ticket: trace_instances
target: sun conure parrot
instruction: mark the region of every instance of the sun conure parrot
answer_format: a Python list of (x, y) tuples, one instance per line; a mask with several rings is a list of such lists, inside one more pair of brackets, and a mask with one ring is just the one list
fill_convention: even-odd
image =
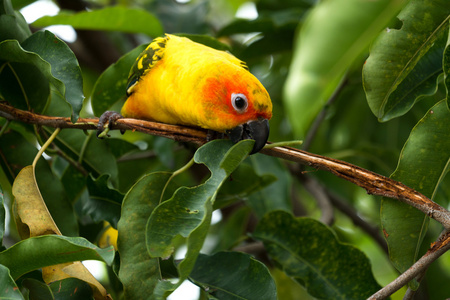
[(165, 37), (155, 38), (139, 56), (131, 69), (128, 81), (127, 93), (128, 97), (121, 111), (122, 116), (132, 118), (143, 119), (166, 123), (200, 127), (222, 133), (227, 133), (231, 140), (235, 142), (245, 139), (254, 139), (255, 143), (252, 153), (256, 153), (264, 147), (269, 135), (269, 125), (268, 121), (272, 115), (272, 104), (268, 93), (258, 79), (249, 72), (246, 64), (227, 52), (214, 49), (192, 41), (187, 38), (166, 34)]

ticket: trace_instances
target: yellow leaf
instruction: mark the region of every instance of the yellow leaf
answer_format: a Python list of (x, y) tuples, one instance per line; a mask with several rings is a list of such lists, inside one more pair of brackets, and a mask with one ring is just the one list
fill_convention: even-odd
[(30, 165), (22, 169), (13, 183), (12, 192), (15, 199), (14, 204), (14, 213), (17, 226), (21, 239), (48, 234), (56, 234), (61, 235), (61, 233), (57, 227), (47, 208), (39, 190), (35, 177), (33, 166)]
[(81, 262), (75, 262), (71, 263), (60, 264), (48, 267), (42, 268), (42, 275), (44, 280), (47, 284), (68, 278), (76, 278), (86, 282), (91, 287), (93, 291), (94, 299), (100, 300), (101, 299), (112, 299), (105, 289), (94, 277), (86, 268)]

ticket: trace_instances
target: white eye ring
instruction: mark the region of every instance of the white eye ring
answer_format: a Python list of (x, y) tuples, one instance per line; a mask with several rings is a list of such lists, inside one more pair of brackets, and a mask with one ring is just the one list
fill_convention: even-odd
[(247, 110), (248, 106), (248, 102), (247, 98), (244, 94), (240, 93), (233, 93), (231, 96), (231, 102), (234, 109), (239, 113), (243, 113)]

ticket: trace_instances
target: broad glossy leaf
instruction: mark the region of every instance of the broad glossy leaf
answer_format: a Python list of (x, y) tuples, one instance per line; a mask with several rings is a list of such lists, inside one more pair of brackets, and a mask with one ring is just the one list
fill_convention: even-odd
[[(81, 71), (75, 56), (68, 46), (51, 32), (46, 31), (44, 32), (37, 32), (25, 40), (20, 46), (16, 40), (8, 40), (0, 43), (0, 61), (9, 62), (13, 67), (17, 65), (22, 68), (25, 67), (21, 64), (25, 64), (32, 70), (36, 69), (40, 72), (39, 76), (42, 76), (51, 83), (72, 107), (72, 120), (75, 121), (78, 117), (82, 104), (84, 98), (82, 88), (82, 78)], [(37, 103), (31, 102), (34, 100), (28, 98), (27, 109), (33, 109), (38, 112), (42, 112), (46, 105), (47, 95)], [(23, 85), (33, 84), (33, 80), (27, 80), (26, 76), (24, 79), (19, 78)], [(10, 100), (10, 102), (14, 105), (15, 98)], [(19, 103), (19, 107), (23, 107), (24, 103)], [(45, 79), (37, 78), (40, 82)]]
[[(397, 168), (391, 177), (418, 191), (433, 200), (440, 183), (449, 169), (450, 153), (450, 113), (444, 99), (429, 110), (413, 129), (401, 152)], [(429, 218), (417, 209), (393, 199), (383, 198), (381, 210), (381, 218), (384, 234), (388, 242), (390, 257), (394, 265), (401, 273), (414, 263), (419, 253), (420, 246), (427, 229)]]
[(370, 263), (364, 253), (352, 246), (340, 243), (330, 229), (318, 221), (307, 218), (294, 218), (291, 214), (281, 211), (275, 211), (263, 216), (252, 236), (264, 242), (265, 247), (270, 257), (277, 262), (286, 273), (305, 287), (311, 296), (321, 299), (340, 299), (344, 300), (357, 299), (365, 299), (381, 288), (372, 275)]
[(77, 29), (99, 30), (118, 31), (132, 33), (143, 33), (155, 38), (163, 34), (163, 29), (158, 19), (153, 15), (143, 9), (128, 8), (124, 6), (112, 6), (97, 10), (85, 11), (76, 13), (62, 12), (55, 16), (45, 16), (33, 22), (32, 26), (43, 27), (53, 25), (70, 25)]
[(124, 286), (124, 292), (126, 299), (146, 299), (152, 294), (156, 285), (161, 279), (160, 269), (159, 265), (158, 258), (151, 258), (147, 251), (145, 237), (145, 230), (148, 219), (153, 210), (159, 203), (164, 187), (172, 173), (151, 173), (140, 180), (132, 187), (126, 195), (123, 201), (121, 217), (118, 223), (119, 236), (118, 239), (118, 247), (120, 254), (120, 266), (119, 277)]
[(216, 140), (206, 144), (197, 150), (194, 157), (195, 162), (204, 164), (211, 170), (211, 177), (203, 184), (193, 188), (182, 187), (176, 191), (172, 198), (160, 204), (153, 212), (148, 221), (146, 232), (147, 242), (147, 250), (150, 256), (165, 258), (170, 256), (174, 250), (174, 241), (177, 236), (187, 237), (187, 250), (186, 257), (178, 265), (180, 277), (178, 282), (173, 284), (167, 281), (158, 283), (155, 292), (158, 298), (166, 296), (179, 286), (187, 277), (191, 271), (208, 232), (212, 213), (212, 206), (218, 190), (225, 180), (247, 156), (253, 146), (254, 141), (244, 140), (234, 145), (228, 140)]
[(0, 4), (0, 41), (8, 39), (13, 39), (17, 40), (21, 42), (31, 35), (31, 32), (27, 23), (23, 16), (18, 12), (14, 10), (11, 4), (11, 0), (3, 0)]
[(235, 299), (253, 299), (258, 300), (263, 299), (268, 300), (273, 299), (277, 299), (276, 285), (269, 271), (265, 265), (252, 257), (249, 254), (237, 252), (219, 252), (211, 256), (200, 254), (196, 262), (193, 270), (190, 276), (196, 283), (203, 287), (206, 287), (209, 294), (218, 299), (228, 300)]
[(105, 174), (94, 180), (91, 175), (87, 179), (87, 186), (89, 193), (89, 197), (88, 201), (82, 204), (82, 208), (83, 212), (91, 216), (94, 222), (107, 221), (115, 228), (117, 228), (117, 223), (120, 217), (120, 213), (123, 196), (119, 191), (109, 186), (108, 182), (109, 176)]
[(10, 270), (5, 266), (1, 264), (0, 265), (0, 299), (22, 300), (24, 299), (14, 280), (11, 276), (10, 274)]
[(324, 106), (342, 79), (347, 70), (369, 45), (378, 34), (397, 13), (407, 1), (399, 0), (363, 1), (358, 0), (338, 0), (334, 1), (322, 1), (312, 9), (300, 30), (297, 39), (290, 71), (284, 89), (285, 94), (284, 101), (288, 111), (293, 130), (297, 137), (304, 136), (311, 123)]
[(120, 58), (117, 62), (104, 71), (97, 80), (93, 89), (91, 98), (93, 111), (96, 116), (99, 116), (109, 109), (119, 101), (125, 99), (129, 72), (132, 66), (141, 52), (145, 49), (147, 45), (140, 45)]
[(436, 89), (436, 79), (442, 72), (442, 55), (448, 35), (448, 23), (450, 19), (450, 3), (446, 0), (411, 0), (397, 17), (404, 23), (400, 29), (390, 28), (384, 31), (377, 40), (372, 48), (371, 53), (364, 66), (363, 74), (364, 80), (364, 85), (369, 105), (372, 111), (382, 122), (404, 114), (411, 108), (421, 95), (432, 94)]
[(100, 249), (83, 238), (79, 237), (75, 238), (53, 235), (43, 235), (45, 236), (33, 237), (21, 241), (4, 251), (0, 253), (0, 263), (10, 269), (12, 277), (16, 279), (25, 274), (31, 271), (44, 267), (62, 263), (85, 260), (97, 260), (102, 261), (110, 265), (114, 258), (114, 251), (112, 247), (104, 249)]

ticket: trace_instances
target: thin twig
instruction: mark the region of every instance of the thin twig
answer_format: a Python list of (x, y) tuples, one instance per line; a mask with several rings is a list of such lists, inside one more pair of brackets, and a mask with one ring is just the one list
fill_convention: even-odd
[[(289, 147), (277, 147), (269, 149), (262, 149), (260, 153), (307, 165), (317, 169), (328, 171), (337, 176), (355, 184), (365, 189), (368, 194), (378, 195), (400, 200), (418, 209), (427, 215), (441, 223), (445, 228), (450, 230), (450, 213), (444, 208), (432, 201), (422, 194), (410, 188), (399, 182), (343, 161), (330, 158)], [(134, 130), (153, 135), (162, 136), (178, 141), (187, 142), (191, 142), (200, 145), (206, 143), (207, 131), (202, 129), (174, 125), (170, 125), (159, 123), (133, 119), (124, 118), (118, 119), (114, 125), (113, 129)], [(0, 102), (0, 116), (10, 120), (17, 120), (22, 122), (58, 128), (74, 128), (86, 130), (93, 130), (97, 129), (98, 119), (79, 119), (76, 123), (72, 123), (69, 118), (51, 117), (20, 110)]]
[(430, 249), (414, 264), (407, 270), (398, 277), (393, 281), (377, 292), (370, 297), (369, 300), (374, 300), (385, 299), (391, 295), (417, 276), (423, 273), (429, 266), (433, 262), (443, 254), (450, 249), (450, 231), (445, 231), (447, 232), (443, 233), (436, 243), (434, 243)]
[(301, 180), (305, 189), (315, 198), (320, 209), (321, 213), (320, 221), (325, 224), (331, 226), (334, 222), (334, 209), (332, 204), (324, 188), (320, 184), (317, 180), (309, 176), (301, 175), (299, 177)]
[(316, 135), (319, 128), (326, 116), (329, 108), (332, 103), (336, 100), (348, 82), (348, 78), (344, 78), (340, 83), (331, 96), (324, 107), (317, 116), (313, 122), (303, 142), (303, 144), (301, 148), (305, 151), (309, 149)]
[(372, 225), (360, 217), (355, 209), (344, 200), (330, 192), (326, 190), (329, 198), (334, 207), (350, 218), (355, 225), (359, 227), (371, 236), (378, 244), (383, 250), (388, 255), (388, 247), (386, 241), (380, 233), (380, 228)]

